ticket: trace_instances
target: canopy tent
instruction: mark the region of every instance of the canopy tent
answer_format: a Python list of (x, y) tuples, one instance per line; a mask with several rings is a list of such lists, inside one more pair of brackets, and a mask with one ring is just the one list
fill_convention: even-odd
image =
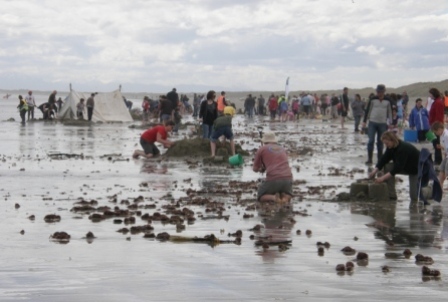
[[(120, 90), (114, 90), (116, 91), (105, 93), (97, 93), (94, 98), (95, 104), (92, 119), (92, 121), (110, 122), (115, 121), (129, 122), (134, 121), (130, 113), (125, 104)], [(83, 102), (86, 103), (90, 94), (87, 94), (74, 91), (70, 86), (70, 94), (65, 98), (64, 103), (58, 115), (58, 119), (76, 119), (77, 105), (82, 97), (85, 101)], [(86, 119), (87, 109), (84, 115)]]

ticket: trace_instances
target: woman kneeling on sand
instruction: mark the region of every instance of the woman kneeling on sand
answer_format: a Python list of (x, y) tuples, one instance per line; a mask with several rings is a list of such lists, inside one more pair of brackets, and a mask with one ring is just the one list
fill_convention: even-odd
[(169, 120), (163, 125), (156, 126), (152, 128), (147, 130), (142, 134), (140, 139), (140, 143), (144, 150), (135, 150), (133, 154), (133, 158), (137, 159), (140, 155), (146, 158), (150, 158), (156, 156), (160, 154), (159, 150), (155, 144), (155, 142), (161, 143), (166, 149), (170, 147), (175, 143), (168, 140), (168, 133), (172, 131), (174, 126), (175, 125), (173, 121)]
[(292, 173), (288, 161), (288, 157), (285, 149), (277, 144), (277, 138), (273, 132), (266, 132), (262, 139), (263, 146), (259, 148), (255, 156), (253, 167), (254, 172), (266, 172), (266, 180), (259, 185), (258, 192), (258, 200), (262, 202), (271, 201), (286, 203), (290, 201), (293, 195), (292, 192)]

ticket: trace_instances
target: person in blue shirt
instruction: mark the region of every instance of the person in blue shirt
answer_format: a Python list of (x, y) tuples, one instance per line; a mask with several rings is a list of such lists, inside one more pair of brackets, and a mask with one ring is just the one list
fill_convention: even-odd
[(428, 131), (429, 131), (430, 127), (429, 120), (429, 114), (426, 108), (423, 107), (422, 103), (422, 99), (418, 98), (417, 100), (416, 98), (416, 103), (415, 107), (411, 110), (411, 112), (409, 116), (409, 125), (411, 129), (413, 129), (417, 130), (418, 138), (419, 141), (423, 141), (427, 138), (425, 136)]

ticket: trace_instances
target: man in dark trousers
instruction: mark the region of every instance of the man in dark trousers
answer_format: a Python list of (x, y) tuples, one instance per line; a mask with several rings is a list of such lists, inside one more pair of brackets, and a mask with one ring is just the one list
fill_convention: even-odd
[(176, 88), (173, 88), (172, 91), (171, 91), (166, 95), (167, 99), (171, 101), (173, 106), (173, 110), (178, 107), (179, 103), (179, 96), (177, 92), (176, 93)]
[(86, 105), (88, 113), (88, 121), (91, 121), (93, 113), (94, 107), (94, 98), (95, 94), (93, 92), (90, 97), (87, 100)]
[(371, 165), (373, 156), (375, 137), (376, 135), (377, 143), (377, 157), (378, 161), (382, 157), (383, 153), (383, 143), (381, 139), (382, 134), (388, 129), (387, 120), (392, 118), (392, 112), (391, 105), (389, 99), (385, 95), (386, 88), (384, 84), (379, 84), (376, 89), (377, 95), (372, 98), (369, 102), (366, 109), (363, 123), (362, 128), (365, 128), (367, 121), (369, 121), (368, 128), (368, 138), (369, 138), (367, 146), (368, 156), (367, 165)]

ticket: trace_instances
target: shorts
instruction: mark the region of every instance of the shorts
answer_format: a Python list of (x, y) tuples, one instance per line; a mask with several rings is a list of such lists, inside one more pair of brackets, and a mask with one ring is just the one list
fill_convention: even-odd
[(293, 110), (294, 115), (298, 115), (299, 114), (299, 110), (297, 109), (295, 110)]
[(224, 126), (214, 129), (211, 137), (211, 141), (214, 142), (216, 142), (223, 134), (226, 138), (227, 139), (232, 140), (233, 138), (233, 132), (231, 126)]
[(261, 183), (258, 189), (257, 197), (258, 201), (264, 195), (271, 194), (269, 195), (274, 195), (277, 193), (284, 193), (290, 195), (291, 197), (293, 196), (292, 191), (292, 180), (290, 179), (280, 179), (282, 180), (277, 180), (265, 181)]
[(341, 114), (342, 117), (347, 117), (348, 112), (346, 111), (342, 111)]
[(445, 107), (444, 110), (444, 114), (447, 115), (448, 115), (448, 107)]
[(154, 156), (161, 154), (160, 153), (160, 151), (154, 143), (148, 142), (144, 140), (141, 137), (140, 142), (141, 146), (142, 146), (145, 153), (146, 154), (150, 154), (150, 153)]
[(448, 158), (446, 157), (445, 157), (442, 162), (440, 166), (440, 171), (446, 174), (447, 176), (448, 174)]

